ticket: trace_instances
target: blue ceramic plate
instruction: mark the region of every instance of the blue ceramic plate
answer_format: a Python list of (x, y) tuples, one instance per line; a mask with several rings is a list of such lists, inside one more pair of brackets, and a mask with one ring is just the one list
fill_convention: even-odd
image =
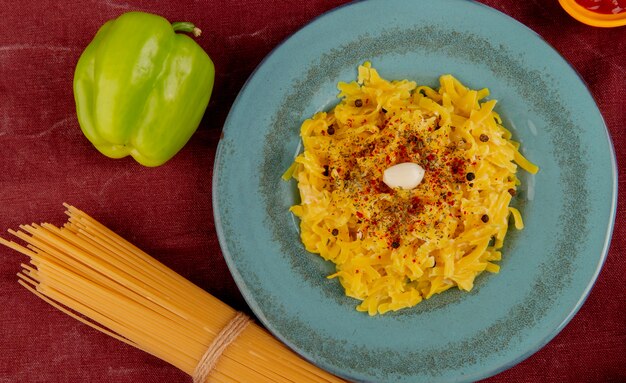
[[(215, 164), (213, 194), (215, 218), (222, 251), (241, 291), (259, 320), (275, 335), (312, 363), (350, 380), (374, 382), (448, 382), (471, 381), (491, 376), (523, 360), (553, 338), (577, 312), (595, 281), (606, 256), (615, 213), (617, 176), (613, 150), (603, 119), (585, 84), (563, 58), (528, 28), (490, 8), (466, 0), (411, 1), (359, 1), (327, 13), (307, 25), (275, 49), (256, 70), (239, 95), (226, 122)], [(404, 311), (373, 317), (355, 310), (358, 301), (345, 297), (338, 281), (325, 279), (334, 266), (305, 251), (299, 239), (297, 224), (287, 209), (299, 200), (295, 183), (280, 180), (299, 148), (299, 129), (302, 121), (320, 110), (328, 110), (337, 103), (337, 82), (355, 80), (357, 65), (369, 60), (385, 79), (412, 79), (435, 87), (440, 74), (451, 73), (471, 88), (489, 87), (507, 126), (522, 145), (522, 152), (542, 169), (535, 177), (522, 174), (523, 187), (514, 203), (521, 209), (527, 227), (522, 231), (510, 230), (499, 274), (480, 275), (472, 292), (449, 291)]]

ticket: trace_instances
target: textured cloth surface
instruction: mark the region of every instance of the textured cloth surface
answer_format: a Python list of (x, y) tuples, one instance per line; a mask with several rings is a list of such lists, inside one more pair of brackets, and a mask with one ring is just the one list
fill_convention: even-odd
[[(231, 104), (248, 76), (270, 50), (316, 16), (345, 2), (341, 0), (274, 1), (245, 0), (155, 2), (130, 0), (19, 2), (0, 0), (0, 13), (3, 24), (0, 33), (0, 230), (43, 220), (62, 225), (65, 219), (61, 202), (71, 203), (87, 212), (193, 282), (230, 305), (251, 314), (230, 275), (219, 248), (212, 215), (211, 184), (213, 162), (222, 127)], [(83, 136), (76, 120), (72, 90), (73, 69), (77, 59), (100, 25), (130, 9), (158, 13), (169, 19), (195, 21), (204, 32), (197, 40), (212, 58), (218, 70), (213, 96), (200, 127), (186, 147), (166, 165), (151, 169), (140, 166), (129, 158), (115, 161), (100, 155)], [(485, 381), (494, 382), (626, 382), (626, 217), (624, 213), (626, 172), (626, 27), (609, 29), (592, 28), (576, 22), (560, 8), (557, 1), (485, 0), (481, 1), (509, 15), (536, 31), (567, 59), (587, 83), (602, 112), (614, 142), (620, 178), (617, 218), (609, 256), (593, 290), (578, 314), (549, 344), (521, 363)], [(168, 364), (99, 333), (53, 309), (17, 285), (15, 274), (24, 258), (9, 249), (0, 248), (0, 382), (131, 382), (136, 383), (191, 382), (189, 377)]]

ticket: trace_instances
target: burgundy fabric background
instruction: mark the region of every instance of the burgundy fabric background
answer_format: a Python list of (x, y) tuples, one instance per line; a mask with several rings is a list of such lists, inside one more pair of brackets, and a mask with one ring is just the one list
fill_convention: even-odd
[[(26, 223), (47, 221), (61, 225), (65, 220), (61, 203), (66, 201), (88, 212), (175, 270), (236, 309), (249, 311), (228, 271), (219, 248), (212, 215), (211, 184), (213, 161), (223, 123), (233, 100), (249, 75), (270, 49), (318, 15), (347, 1), (339, 0), (278, 1), (240, 0), (159, 2), (114, 0), (98, 1), (0, 1), (0, 211), (0, 231)], [(159, 168), (144, 168), (130, 159), (112, 160), (100, 155), (81, 134), (75, 115), (72, 90), (72, 75), (77, 59), (100, 25), (128, 10), (152, 11), (172, 20), (188, 20), (197, 23), (205, 32), (197, 41), (213, 59), (218, 70), (213, 96), (202, 124), (187, 146), (171, 161)], [(583, 25), (563, 13), (556, 0), (482, 0), (538, 32), (566, 58), (588, 83), (610, 130), (617, 155), (621, 188), (615, 230), (608, 259), (586, 303), (565, 329), (544, 348), (516, 366), (485, 382), (626, 382), (626, 217), (624, 213), (626, 200), (626, 27), (601, 30)], [(161, 361), (88, 328), (35, 298), (17, 284), (15, 275), (25, 258), (9, 249), (0, 248), (0, 382), (131, 382), (135, 383), (190, 382), (186, 375)]]

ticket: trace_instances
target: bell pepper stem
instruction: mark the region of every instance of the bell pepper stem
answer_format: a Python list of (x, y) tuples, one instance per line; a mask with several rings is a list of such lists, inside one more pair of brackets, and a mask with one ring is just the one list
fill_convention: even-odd
[(172, 22), (172, 27), (175, 32), (183, 32), (192, 33), (195, 37), (199, 37), (201, 34), (201, 30), (194, 25), (193, 23), (189, 22)]

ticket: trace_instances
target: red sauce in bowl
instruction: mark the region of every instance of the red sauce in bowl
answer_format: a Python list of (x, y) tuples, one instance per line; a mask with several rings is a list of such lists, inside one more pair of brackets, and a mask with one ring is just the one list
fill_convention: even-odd
[(597, 13), (604, 14), (616, 14), (626, 12), (626, 0), (575, 0), (578, 4), (590, 11)]

